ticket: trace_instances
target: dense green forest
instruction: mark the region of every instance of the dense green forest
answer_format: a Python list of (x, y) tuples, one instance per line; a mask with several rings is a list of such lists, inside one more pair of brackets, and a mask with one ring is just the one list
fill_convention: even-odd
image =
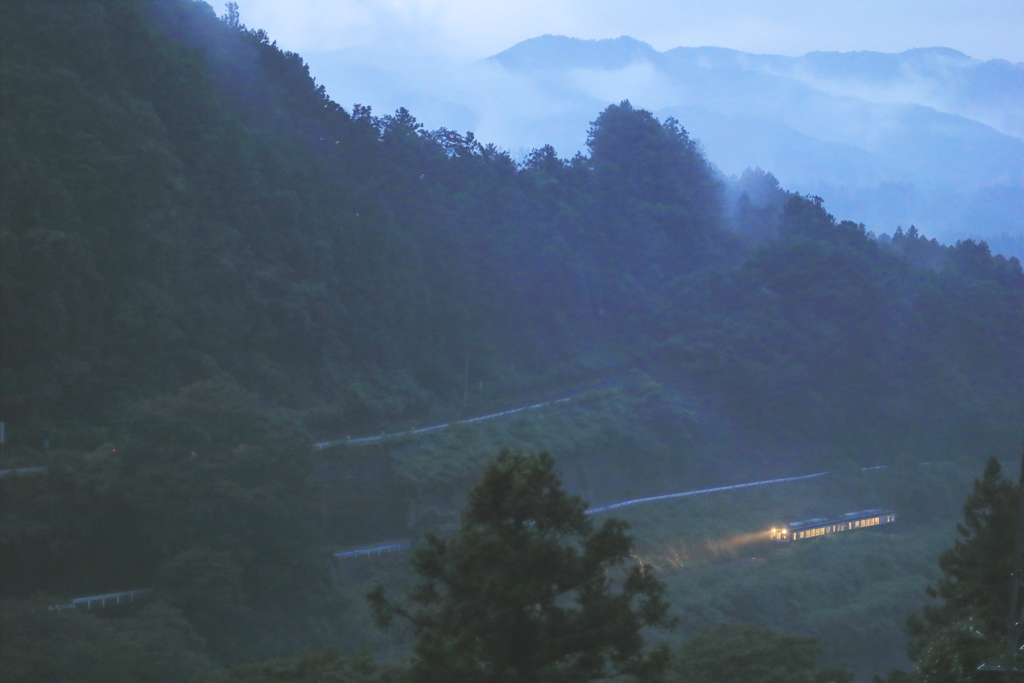
[[(328, 554), (345, 545), (454, 532), (467, 489), (501, 448), (551, 451), (570, 490), (593, 502), (828, 469), (838, 483), (678, 510), (678, 519), (630, 515), (641, 556), (663, 557), (667, 543), (704, 524), (692, 545), (762, 529), (768, 517), (833, 514), (876, 504), (908, 511), (909, 543), (879, 535), (814, 562), (836, 575), (857, 549), (908, 576), (871, 594), (872, 568), (856, 573), (849, 595), (813, 601), (813, 618), (767, 599), (736, 607), (755, 573), (700, 578), (658, 560), (687, 634), (728, 621), (779, 622), (801, 637), (822, 636), (859, 606), (885, 624), (878, 632), (845, 633), (850, 649), (823, 648), (826, 662), (868, 672), (903, 663), (902, 618), (919, 608), (972, 477), (986, 457), (1012, 458), (1022, 439), (1024, 274), (1019, 263), (970, 240), (944, 247), (912, 227), (879, 237), (829, 214), (820, 199), (787, 193), (766, 170), (723, 179), (680, 123), (622, 103), (594, 113), (586, 154), (566, 159), (547, 146), (519, 160), (468, 133), (424, 129), (407, 110), (381, 116), (364, 106), (341, 107), (318, 86), (299, 55), (280, 49), (267, 34), (191, 0), (30, 1), (0, 2), (0, 416), (7, 434), (0, 468), (47, 467), (44, 476), (3, 477), (0, 576), (5, 667), (10, 680), (65, 680), (69, 666), (90, 680), (186, 680), (204, 671), (330, 645), (345, 654), (310, 656), (354, 679), (374, 667), (347, 656), (362, 647), (385, 653), (408, 646), (407, 635), (373, 636), (361, 591), (382, 580), (400, 588), (412, 580), (402, 560), (383, 560), (346, 576)], [(529, 414), (361, 448), (309, 449), (316, 439), (395, 431), (572, 392), (573, 401)], [(70, 598), (132, 588), (154, 588), (150, 599), (101, 613), (45, 610)], [(783, 576), (808, 578), (803, 554), (769, 557)], [(860, 466), (893, 465), (888, 484), (863, 483)], [(918, 476), (919, 461), (950, 461), (949, 474)], [(872, 639), (881, 631), (900, 642), (882, 653)]]
[(318, 434), (370, 431), (463, 400), (466, 358), (471, 387), (498, 394), (637, 363), (670, 373), (735, 427), (775, 440), (823, 439), (861, 449), (892, 437), (954, 449), (980, 438), (1016, 440), (1019, 411), (1021, 268), (971, 241), (943, 248), (912, 231), (881, 245), (854, 223), (836, 222), (816, 200), (785, 195), (762, 173), (745, 179), (748, 197), (730, 205), (725, 188), (677, 121), (662, 122), (624, 103), (600, 114), (590, 132), (590, 155), (562, 161), (550, 147), (536, 151), (521, 166), (499, 150), (451, 130), (425, 131), (407, 111), (377, 118), (366, 107), (341, 108), (316, 86), (299, 56), (277, 48), (265, 33), (218, 21), (206, 4), (185, 2), (5, 3), (3, 26), (3, 409), (12, 443), (92, 448), (111, 439), (124, 405), (205, 379), (230, 377), (274, 404), (299, 411)]

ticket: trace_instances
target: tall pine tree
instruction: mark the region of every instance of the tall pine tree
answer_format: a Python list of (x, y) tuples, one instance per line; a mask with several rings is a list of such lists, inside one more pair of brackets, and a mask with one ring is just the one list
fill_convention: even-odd
[(645, 565), (630, 561), (632, 544), (623, 521), (609, 518), (596, 530), (582, 500), (563, 491), (552, 457), (543, 453), (533, 456), (503, 451), (470, 492), (458, 535), (446, 541), (430, 534), (412, 562), (423, 581), (411, 591), (405, 604), (388, 602), (381, 586), (369, 595), (380, 625), (387, 626), (395, 616), (409, 621), (418, 638), (412, 666), (413, 680), (425, 683), (459, 681), (463, 683), (583, 682), (620, 675), (636, 680), (659, 680), (669, 661), (665, 647), (647, 651), (642, 631), (646, 626), (669, 627), (663, 586)]
[(894, 671), (885, 679), (890, 683), (921, 681), (931, 683), (969, 683), (980, 680), (977, 668), (986, 659), (1000, 654), (1005, 636), (1008, 604), (1010, 594), (1015, 524), (1019, 505), (1020, 488), (1004, 477), (998, 460), (992, 458), (987, 462), (982, 478), (977, 480), (964, 506), (964, 521), (956, 526), (960, 538), (938, 558), (943, 577), (926, 591), (936, 601), (908, 619), (907, 630), (912, 639), (907, 653), (917, 665), (917, 671), (909, 674)]

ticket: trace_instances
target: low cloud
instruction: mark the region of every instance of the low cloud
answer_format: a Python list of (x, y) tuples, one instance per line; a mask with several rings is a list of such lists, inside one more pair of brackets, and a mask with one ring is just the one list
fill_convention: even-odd
[(715, 45), (751, 52), (796, 55), (816, 50), (899, 52), (914, 47), (946, 45), (981, 59), (1001, 58), (1016, 62), (1024, 61), (1024, 4), (1016, 0), (988, 0), (966, 3), (956, 0), (864, 0), (855, 4), (840, 0), (785, 0), (769, 3), (758, 0), (727, 0), (711, 3), (695, 0), (586, 0), (498, 0), (482, 3), (472, 0), (244, 0), (240, 3), (243, 22), (265, 29), (286, 48), (302, 52), (331, 50), (381, 42), (401, 51), (409, 40), (429, 43), (433, 52), (457, 59), (481, 59), (528, 38), (547, 33), (584, 38), (603, 38), (629, 34), (662, 50), (681, 45)]

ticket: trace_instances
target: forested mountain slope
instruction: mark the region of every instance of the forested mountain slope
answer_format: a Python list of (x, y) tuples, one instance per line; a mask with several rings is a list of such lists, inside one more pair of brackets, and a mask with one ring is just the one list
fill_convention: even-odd
[[(627, 36), (591, 41), (549, 35), (528, 39), (487, 60), (494, 80), (506, 79), (507, 87), (532, 94), (539, 104), (512, 117), (470, 90), (445, 95), (480, 112), (479, 130), (494, 130), (513, 149), (545, 130), (544, 141), (569, 151), (578, 148), (591, 111), (627, 96), (662, 117), (673, 116), (685, 122), (691, 135), (700, 140), (717, 166), (730, 176), (754, 165), (770, 169), (789, 189), (823, 196), (833, 212), (886, 234), (915, 223), (947, 245), (965, 237), (986, 238), (997, 252), (1024, 258), (1019, 243), (1024, 212), (1024, 142), (1020, 137), (1020, 93), (1024, 66), (1001, 60), (980, 61), (945, 48), (914, 49), (896, 55), (873, 52), (811, 53), (798, 57), (753, 54), (716, 47), (680, 47), (662, 52)], [(317, 71), (325, 74), (329, 88), (361, 84), (323, 56), (312, 55)], [(376, 93), (387, 89), (363, 87), (359, 91)], [(417, 81), (405, 86), (415, 93)]]
[(883, 247), (853, 224), (837, 224), (814, 201), (774, 194), (775, 210), (785, 204), (777, 234), (761, 249), (749, 250), (731, 234), (719, 182), (681, 127), (625, 105), (608, 108), (590, 130), (590, 155), (564, 162), (543, 148), (521, 168), (491, 146), (448, 130), (424, 131), (406, 111), (379, 118), (359, 106), (349, 112), (326, 98), (297, 55), (280, 50), (264, 33), (217, 19), (205, 4), (186, 2), (32, 3), (5, 4), (3, 32), (3, 410), (13, 438), (73, 445), (98, 444), (124, 402), (172, 390), (204, 378), (230, 376), (277, 404), (307, 411), (313, 425), (337, 431), (371, 429), (461, 398), (467, 355), (471, 383), (504, 392), (543, 376), (569, 377), (580, 368), (657, 360), (731, 406), (730, 416), (773, 434), (803, 420), (827, 436), (834, 428), (984, 434), (1019, 413), (1021, 269), (974, 243), (943, 249), (910, 235)]
[[(13, 432), (81, 444), (82, 432), (108, 422), (118, 403), (227, 373), (276, 402), (301, 408), (330, 403), (348, 428), (366, 428), (460, 394), (467, 352), (474, 382), (514, 372), (530, 374), (572, 370), (574, 353), (598, 346), (599, 309), (636, 315), (634, 288), (659, 264), (667, 271), (699, 262), (717, 225), (716, 182), (681, 130), (664, 129), (645, 113), (629, 112), (656, 168), (644, 163), (639, 174), (670, 173), (641, 198), (641, 177), (619, 188), (620, 133), (598, 134), (596, 159), (566, 164), (541, 151), (527, 170), (469, 137), (443, 130), (427, 133), (405, 112), (379, 119), (363, 108), (348, 114), (317, 89), (298, 56), (280, 51), (263, 36), (218, 22), (205, 5), (188, 3), (24, 3), (5, 7), (4, 184), (5, 410)], [(639, 239), (626, 239), (623, 214), (643, 214)], [(682, 233), (671, 212), (693, 216)], [(636, 336), (620, 327), (614, 337)]]
[[(79, 660), (54, 655), (90, 641), (98, 652), (129, 654), (96, 680), (184, 680), (201, 669), (332, 642), (367, 643), (358, 607), (330, 589), (326, 568), (329, 548), (445, 528), (469, 484), (499, 446), (552, 450), (570, 485), (596, 503), (687, 488), (831, 468), (858, 473), (862, 465), (947, 459), (970, 462), (1016, 450), (1021, 435), (1024, 278), (1019, 264), (969, 240), (947, 248), (911, 229), (886, 240), (828, 214), (820, 199), (787, 193), (767, 172), (754, 170), (735, 182), (721, 179), (681, 123), (622, 103), (594, 112), (587, 154), (561, 160), (550, 146), (535, 150), (522, 165), (469, 133), (424, 130), (407, 110), (380, 117), (358, 104), (347, 110), (325, 96), (298, 55), (283, 51), (266, 36), (191, 0), (0, 3), (0, 294), (2, 306), (0, 417), (8, 428), (2, 467), (46, 466), (45, 477), (3, 477), (0, 571), (4, 641), (14, 643), (11, 680), (61, 679)], [(356, 451), (310, 452), (313, 438), (380, 433), (591, 383), (608, 389), (551, 410)], [(54, 622), (42, 608), (79, 595), (152, 586), (153, 603), (110, 620), (78, 614)], [(789, 503), (788, 511), (821, 504), (824, 496)]]

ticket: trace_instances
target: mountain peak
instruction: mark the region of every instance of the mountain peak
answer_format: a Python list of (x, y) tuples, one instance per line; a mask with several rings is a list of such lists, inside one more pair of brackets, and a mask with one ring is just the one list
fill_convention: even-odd
[(911, 48), (898, 54), (902, 57), (927, 58), (932, 57), (936, 57), (959, 61), (972, 61), (971, 57), (955, 49), (944, 47), (925, 47), (921, 48)]
[(622, 68), (631, 64), (652, 59), (661, 54), (648, 44), (628, 36), (611, 39), (588, 40), (559, 35), (546, 34), (541, 36), (525, 40), (490, 58), (510, 70), (526, 70), (552, 68), (593, 68), (606, 70)]

